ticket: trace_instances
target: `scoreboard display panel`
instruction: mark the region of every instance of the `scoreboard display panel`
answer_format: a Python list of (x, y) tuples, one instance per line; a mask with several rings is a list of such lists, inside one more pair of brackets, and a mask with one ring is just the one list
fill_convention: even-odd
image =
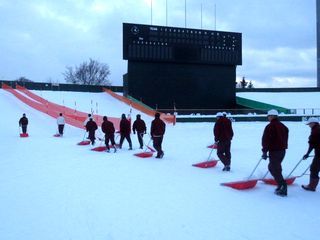
[(123, 59), (135, 61), (146, 61), (187, 63), (208, 64), (237, 65), (242, 65), (242, 37), (241, 33), (195, 29), (181, 28), (162, 26), (123, 23)]

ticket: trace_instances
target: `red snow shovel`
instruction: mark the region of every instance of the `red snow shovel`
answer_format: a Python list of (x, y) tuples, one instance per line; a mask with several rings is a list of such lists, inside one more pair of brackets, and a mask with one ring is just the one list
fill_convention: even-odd
[(254, 188), (256, 186), (257, 182), (260, 179), (250, 179), (253, 175), (258, 166), (262, 160), (262, 157), (258, 162), (250, 175), (247, 179), (247, 180), (238, 181), (223, 183), (220, 184), (223, 186), (227, 186), (238, 190), (242, 190)]
[[(151, 137), (147, 145), (146, 146), (145, 144), (146, 148), (144, 152), (134, 154), (134, 156), (136, 156), (142, 158), (148, 158), (153, 156), (153, 152), (155, 152), (155, 150), (154, 150), (150, 147), (149, 146), (149, 145), (151, 141)], [(147, 151), (148, 149), (152, 152)]]
[[(291, 176), (292, 174), (298, 166), (302, 161), (304, 159), (301, 159), (295, 166), (293, 169), (288, 175), (285, 179), (285, 180), (288, 186), (289, 185), (290, 185), (294, 183), (295, 179), (304, 176), (307, 171), (310, 167), (309, 165), (308, 168), (299, 176)], [(277, 185), (277, 183), (273, 178), (269, 178), (269, 179), (264, 178), (262, 179), (261, 179), (264, 183), (272, 185)], [(269, 173), (267, 171), (267, 174), (265, 176)]]
[(209, 155), (207, 161), (194, 164), (191, 166), (202, 168), (211, 168), (216, 166), (219, 160), (213, 160), (215, 159), (210, 160), (210, 158), (214, 149), (213, 147), (212, 150), (211, 150)]
[(23, 138), (29, 137), (28, 133), (20, 133), (20, 137)]
[(92, 148), (91, 151), (95, 151), (100, 152), (106, 151), (107, 147), (106, 149), (106, 146), (97, 146), (99, 147)]
[(84, 146), (85, 145), (89, 145), (91, 141), (89, 140), (84, 140), (86, 135), (86, 130), (83, 137), (83, 140), (81, 142), (77, 143), (77, 145)]

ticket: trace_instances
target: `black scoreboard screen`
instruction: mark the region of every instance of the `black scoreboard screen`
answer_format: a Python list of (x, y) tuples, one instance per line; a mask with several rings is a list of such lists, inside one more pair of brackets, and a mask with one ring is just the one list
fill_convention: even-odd
[(137, 61), (156, 61), (186, 63), (211, 64), (238, 65), (242, 65), (242, 37), (241, 33), (228, 32), (197, 29), (180, 28), (172, 27), (123, 23), (123, 59)]

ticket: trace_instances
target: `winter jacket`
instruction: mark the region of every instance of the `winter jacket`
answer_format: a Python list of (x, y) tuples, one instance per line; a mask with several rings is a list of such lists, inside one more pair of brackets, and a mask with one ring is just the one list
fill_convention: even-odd
[(139, 133), (146, 133), (146, 126), (145, 122), (141, 119), (138, 119), (134, 121), (132, 131), (133, 129), (134, 134), (135, 132), (136, 130)]
[(57, 119), (57, 124), (60, 125), (65, 125), (65, 118), (63, 116), (59, 116)]
[(102, 132), (103, 132), (107, 135), (111, 135), (115, 133), (115, 129), (113, 123), (110, 121), (106, 120), (105, 122), (104, 120), (101, 126)]
[(216, 142), (221, 141), (231, 141), (233, 137), (234, 133), (233, 134), (232, 124), (230, 120), (228, 118), (224, 117), (220, 117), (216, 122), (213, 129), (215, 140)]
[(26, 117), (22, 117), (21, 119), (20, 117), (19, 124), (20, 126), (24, 126), (28, 125), (28, 118)]
[(94, 120), (89, 120), (91, 121), (88, 121), (86, 125), (86, 129), (88, 132), (97, 130), (98, 127), (97, 126), (96, 122), (92, 121)]
[(287, 127), (282, 123), (280, 122), (278, 118), (276, 118), (271, 120), (269, 124), (265, 127), (264, 132), (262, 138), (262, 150), (263, 152), (274, 151), (284, 150), (288, 148), (288, 137), (289, 131)]
[(308, 144), (309, 142), (309, 147), (312, 149), (320, 149), (320, 126), (317, 122), (311, 129), (311, 135), (310, 133)]
[(130, 135), (131, 129), (131, 125), (129, 120), (125, 118), (122, 118), (120, 121), (120, 134), (123, 135)]
[(166, 126), (164, 122), (159, 118), (156, 118), (152, 121), (151, 126), (151, 135), (152, 137), (156, 137), (163, 136), (164, 135)]
[(92, 118), (94, 122), (94, 118), (91, 116), (92, 117), (87, 117), (84, 122), (83, 125), (83, 126), (87, 126), (85, 125), (89, 122), (90, 118)]

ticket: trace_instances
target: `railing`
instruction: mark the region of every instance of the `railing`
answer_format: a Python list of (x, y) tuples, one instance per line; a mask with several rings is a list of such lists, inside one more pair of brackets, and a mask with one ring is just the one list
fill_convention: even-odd
[[(215, 115), (219, 112), (225, 112), (229, 115), (263, 115), (267, 114), (267, 110), (255, 109), (156, 109), (161, 112), (173, 114), (178, 116), (181, 115), (192, 115), (196, 116), (201, 115)], [(288, 113), (279, 112), (280, 115), (297, 115), (302, 116), (304, 115), (309, 116), (316, 115), (320, 115), (320, 108), (299, 108), (295, 109), (289, 109)]]

